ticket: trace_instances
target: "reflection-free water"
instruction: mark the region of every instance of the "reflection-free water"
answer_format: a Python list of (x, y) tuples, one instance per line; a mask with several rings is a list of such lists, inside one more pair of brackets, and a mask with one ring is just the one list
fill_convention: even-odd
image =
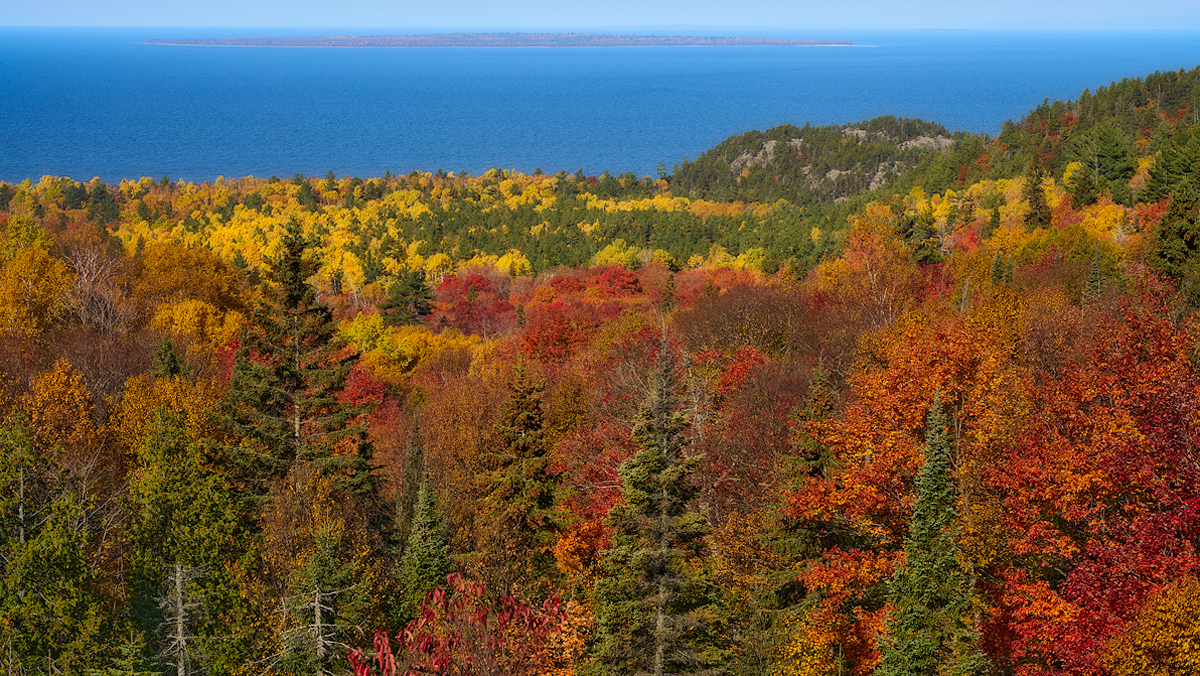
[[(693, 158), (732, 134), (784, 124), (843, 124), (885, 115), (923, 118), (956, 130), (997, 134), (1005, 120), (1016, 120), (1045, 99), (1070, 99), (1120, 79), (1200, 65), (1200, 34), (1181, 32), (824, 32), (821, 36), (792, 31), (766, 36), (854, 40), (853, 47), (427, 48), (423, 49), (204, 47), (142, 44), (153, 37), (229, 37), (230, 29), (60, 29), (4, 28), (0, 30), (0, 180), (17, 181), (49, 174), (110, 181), (145, 176), (207, 181), (219, 176), (322, 174), (370, 176), (442, 169), (477, 174), (491, 167), (654, 175), (662, 163), (667, 171), (684, 157)], [(242, 28), (242, 36), (264, 33)]]

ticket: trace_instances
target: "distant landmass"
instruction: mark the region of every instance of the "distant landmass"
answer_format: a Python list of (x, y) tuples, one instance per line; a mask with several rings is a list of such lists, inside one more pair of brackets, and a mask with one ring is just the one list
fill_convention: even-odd
[(338, 47), (345, 48), (368, 47), (418, 48), (441, 47), (601, 47), (678, 46), (797, 46), (854, 45), (851, 41), (825, 40), (636, 35), (556, 33), (446, 33), (442, 34), (407, 35), (290, 37), (183, 39), (147, 39), (146, 44), (221, 46), (290, 47)]

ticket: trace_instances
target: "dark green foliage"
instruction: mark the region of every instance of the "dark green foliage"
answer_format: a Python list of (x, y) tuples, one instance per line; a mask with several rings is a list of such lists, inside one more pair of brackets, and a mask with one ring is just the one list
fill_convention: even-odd
[(554, 510), (557, 478), (548, 473), (549, 465), (544, 429), (545, 425), (541, 401), (542, 387), (529, 384), (523, 367), (519, 367), (515, 381), (511, 383), (509, 399), (494, 430), (496, 438), (495, 452), (488, 460), (490, 471), (484, 480), (485, 493), (479, 504), (480, 514), (476, 527), (482, 530), (481, 544), (486, 578), (493, 590), (509, 596), (520, 590), (527, 598), (544, 594), (556, 566), (550, 548), (556, 540), (555, 532), (563, 516)]
[(87, 204), (87, 212), (88, 218), (98, 223), (105, 224), (114, 222), (120, 217), (120, 207), (116, 199), (103, 182), (97, 182), (92, 189)]
[(608, 520), (615, 540), (603, 559), (604, 576), (595, 583), (598, 630), (597, 653), (601, 664), (608, 674), (724, 674), (729, 655), (722, 639), (721, 595), (699, 561), (709, 529), (706, 515), (693, 509), (691, 503), (699, 492), (690, 478), (700, 459), (683, 455), (687, 420), (678, 403), (676, 363), (665, 340), (657, 359), (648, 395), (637, 416), (633, 436), (640, 450), (620, 467), (623, 501), (611, 509)]
[(256, 211), (262, 211), (263, 206), (266, 204), (266, 200), (257, 192), (252, 192), (247, 194), (243, 198), (242, 203), (246, 208), (255, 210)]
[(1028, 204), (1029, 208), (1025, 216), (1024, 223), (1027, 228), (1031, 229), (1048, 227), (1051, 222), (1051, 211), (1046, 199), (1042, 183), (1045, 177), (1045, 167), (1039, 152), (1035, 151), (1033, 158), (1030, 162), (1024, 178), (1023, 195)]
[(153, 363), (150, 371), (154, 376), (162, 378), (184, 375), (188, 375), (190, 369), (176, 351), (170, 339), (163, 337), (156, 341), (152, 357)]
[(432, 312), (433, 293), (426, 281), (425, 270), (419, 269), (403, 271), (388, 289), (388, 296), (379, 306), (385, 322), (392, 325), (416, 324)]
[[(229, 473), (251, 490), (260, 491), (271, 477), (283, 477), (294, 463), (309, 463), (320, 471), (336, 476), (341, 486), (363, 496), (375, 492), (369, 464), (370, 449), (360, 417), (365, 408), (341, 403), (338, 399), (355, 358), (345, 351), (330, 309), (318, 300), (309, 279), (316, 270), (316, 263), (306, 254), (308, 246), (295, 219), (287, 227), (280, 255), (268, 264), (262, 302), (254, 309), (249, 328), (243, 333), (230, 383), (230, 396), (220, 416), (225, 428), (239, 443), (218, 445)], [(336, 446), (349, 444), (353, 452), (333, 452)]]
[(88, 668), (84, 670), (84, 676), (162, 676), (163, 672), (155, 669), (143, 655), (144, 644), (134, 636), (130, 636), (119, 646), (117, 655), (111, 659), (109, 666), (104, 668)]
[(851, 125), (798, 128), (787, 124), (764, 132), (753, 131), (727, 139), (692, 162), (685, 160), (674, 171), (670, 181), (675, 194), (712, 199), (769, 202), (785, 199), (800, 204), (827, 202), (871, 189), (873, 183), (913, 167), (933, 151), (915, 144), (903, 145), (922, 137), (950, 137), (950, 132), (935, 123), (886, 116)]
[(110, 605), (101, 593), (100, 574), (91, 561), (95, 553), (89, 539), (87, 514), (93, 508), (88, 499), (79, 495), (77, 485), (56, 467), (55, 458), (33, 453), (27, 421), (15, 415), (6, 418), (0, 431), (0, 563), (0, 632), (4, 653), (0, 655), (0, 662), (12, 673), (79, 673), (107, 653), (104, 637), (113, 631), (113, 618), (105, 611)]
[(905, 563), (897, 569), (889, 589), (889, 599), (894, 607), (888, 634), (880, 643), (881, 657), (880, 676), (981, 675), (987, 673), (987, 661), (980, 649), (976, 618), (974, 581), (960, 563), (956, 509), (957, 493), (951, 477), (952, 450), (949, 432), (953, 422), (943, 409), (939, 398), (935, 398), (927, 419), (925, 454), (925, 464), (915, 480), (917, 498), (905, 547)]
[(65, 185), (62, 190), (63, 196), (63, 209), (78, 209), (83, 207), (87, 199), (88, 195), (86, 188), (73, 181), (67, 180)]
[(1162, 274), (1177, 281), (1190, 307), (1200, 307), (1200, 199), (1190, 187), (1185, 186), (1173, 196), (1167, 212), (1162, 218), (1154, 235), (1152, 246), (1148, 256), (1149, 263)]
[(1003, 252), (997, 252), (993, 259), (990, 281), (994, 287), (1005, 286), (1011, 285), (1013, 281), (1013, 262), (1011, 254), (1006, 254)]
[(318, 197), (309, 180), (302, 175), (298, 174), (292, 181), (299, 187), (296, 196), (297, 202), (304, 208), (309, 211), (316, 211), (318, 207)]
[(394, 526), (398, 542), (397, 555), (401, 555), (404, 551), (406, 539), (415, 517), (418, 492), (425, 479), (427, 468), (423, 446), (420, 438), (418, 421), (414, 418), (406, 448), (405, 459), (402, 478), (402, 494), (396, 498)]
[(276, 664), (279, 671), (301, 675), (315, 674), (319, 676), (342, 672), (334, 665), (345, 665), (344, 646), (360, 637), (358, 628), (362, 625), (370, 606), (370, 590), (365, 581), (360, 559), (354, 556), (351, 550), (354, 545), (344, 523), (338, 519), (322, 523), (312, 534), (315, 542), (315, 550), (304, 566), (292, 576), (290, 594), (283, 602), (292, 625), (281, 634), (285, 657)]
[(1078, 209), (1096, 204), (1098, 196), (1091, 168), (1083, 167), (1072, 176), (1070, 185), (1072, 205)]
[(449, 547), (442, 518), (438, 509), (436, 495), (428, 485), (428, 480), (424, 477), (418, 490), (411, 527), (406, 542), (404, 555), (400, 562), (399, 579), (402, 586), (402, 599), (392, 616), (393, 626), (400, 627), (406, 626), (416, 615), (426, 595), (435, 588), (444, 584), (447, 576), (453, 569), (450, 558)]
[[(199, 660), (228, 670), (246, 658), (245, 611), (234, 570), (228, 565), (243, 556), (250, 524), (227, 480), (205, 464), (203, 450), (189, 440), (180, 422), (160, 411), (148, 426), (145, 441), (138, 450), (128, 493), (129, 524), (127, 528), (129, 579), (134, 620), (146, 635), (155, 637), (167, 664), (199, 665)], [(190, 574), (178, 581), (180, 592), (176, 599), (173, 576), (185, 568)], [(177, 630), (185, 632), (184, 640), (177, 642)]]
[(16, 189), (11, 184), (5, 183), (0, 183), (0, 211), (7, 211), (12, 199), (16, 194)]
[(897, 230), (909, 247), (913, 260), (918, 263), (927, 264), (939, 262), (942, 258), (942, 246), (940, 234), (934, 224), (932, 215), (926, 212), (902, 217), (897, 225)]
[(1165, 139), (1159, 145), (1159, 154), (1151, 171), (1144, 198), (1148, 200), (1157, 200), (1185, 188), (1193, 191), (1200, 190), (1200, 175), (1196, 172), (1200, 164), (1200, 133), (1193, 129)]

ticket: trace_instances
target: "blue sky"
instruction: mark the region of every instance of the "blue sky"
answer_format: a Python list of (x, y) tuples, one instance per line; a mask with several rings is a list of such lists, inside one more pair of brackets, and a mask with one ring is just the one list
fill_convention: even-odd
[(911, 28), (1176, 29), (1200, 30), (1200, 2), (1189, 0), (999, 0), (984, 3), (971, 0), (661, 0), (345, 0), (119, 0), (99, 3), (94, 0), (0, 0), (0, 26), (99, 26), (324, 27), (349, 26), (395, 30), (428, 28), (549, 30), (558, 29), (646, 29), (682, 27), (763, 30)]

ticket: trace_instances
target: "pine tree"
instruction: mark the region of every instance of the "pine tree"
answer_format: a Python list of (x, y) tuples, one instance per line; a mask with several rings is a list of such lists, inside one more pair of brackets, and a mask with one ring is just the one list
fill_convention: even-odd
[(425, 271), (419, 268), (401, 273), (388, 289), (388, 297), (378, 306), (385, 322), (392, 325), (416, 324), (432, 312), (433, 293), (426, 281)]
[(705, 514), (692, 510), (690, 504), (699, 491), (689, 480), (699, 458), (684, 456), (686, 417), (679, 409), (676, 364), (664, 340), (657, 359), (650, 391), (635, 420), (634, 439), (641, 449), (620, 468), (623, 501), (608, 513), (615, 543), (604, 555), (605, 576), (596, 582), (599, 660), (610, 674), (722, 674), (727, 655), (720, 638), (720, 598), (717, 588), (698, 563), (709, 529)]
[(519, 589), (529, 593), (554, 570), (554, 560), (550, 550), (555, 540), (554, 533), (562, 517), (554, 510), (557, 479), (548, 473), (549, 463), (544, 431), (545, 424), (541, 400), (542, 387), (529, 384), (523, 367), (518, 369), (516, 378), (510, 385), (510, 397), (494, 429), (497, 441), (495, 453), (489, 458), (490, 472), (484, 479), (485, 494), (480, 502), (480, 514), (477, 525), (481, 533), (480, 546), (485, 578), (492, 590), (508, 596)]
[[(205, 465), (202, 450), (189, 439), (182, 423), (162, 412), (157, 412), (136, 455), (127, 498), (129, 520), (125, 535), (130, 549), (127, 558), (133, 617), (147, 635), (159, 634), (159, 657), (175, 676), (193, 673), (200, 662), (230, 662), (245, 657), (237, 653), (236, 629), (225, 622), (244, 612), (239, 587), (227, 563), (245, 554), (244, 540), (249, 526), (226, 479)], [(223, 640), (212, 641), (219, 634)]]
[(905, 564), (897, 569), (889, 589), (889, 598), (895, 609), (889, 624), (890, 632), (880, 643), (882, 661), (878, 673), (882, 676), (934, 676), (939, 674), (973, 676), (986, 673), (986, 659), (980, 650), (978, 633), (974, 620), (976, 594), (972, 580), (960, 561), (956, 507), (957, 495), (951, 476), (951, 442), (947, 432), (952, 422), (941, 405), (940, 398), (935, 398), (927, 419), (925, 454), (926, 462), (916, 480), (917, 497), (905, 547)]
[(356, 638), (355, 631), (363, 622), (370, 603), (369, 591), (363, 583), (366, 571), (362, 569), (361, 560), (346, 550), (355, 545), (348, 536), (346, 524), (338, 519), (319, 524), (313, 535), (315, 549), (305, 565), (292, 576), (292, 595), (283, 600), (289, 620), (295, 624), (281, 634), (285, 655), (277, 664), (283, 670), (298, 674), (326, 676), (335, 672), (335, 664), (343, 659), (349, 642)]
[(418, 493), (426, 472), (424, 450), (420, 435), (418, 418), (414, 417), (406, 449), (405, 462), (402, 475), (402, 493), (396, 499), (394, 528), (399, 544), (396, 556), (402, 556), (405, 549), (405, 542), (412, 525), (416, 511)]
[(1172, 195), (1168, 209), (1154, 233), (1153, 243), (1146, 259), (1157, 271), (1167, 277), (1177, 280), (1187, 302), (1193, 307), (1200, 307), (1200, 196), (1189, 187), (1185, 186)]
[(1096, 187), (1090, 168), (1082, 167), (1072, 176), (1071, 185), (1072, 206), (1078, 209), (1095, 204), (1098, 198)]
[(446, 578), (453, 570), (444, 525), (438, 509), (435, 495), (428, 485), (426, 477), (421, 480), (412, 522), (400, 567), (400, 581), (403, 587), (403, 599), (393, 620), (398, 627), (403, 627), (416, 616), (426, 595), (436, 587), (445, 584)]
[(189, 375), (190, 370), (188, 366), (175, 350), (171, 340), (164, 337), (156, 342), (152, 356), (153, 362), (150, 372), (155, 376), (161, 378), (169, 378), (174, 376)]
[(1051, 211), (1047, 202), (1042, 185), (1045, 174), (1045, 168), (1041, 156), (1040, 150), (1035, 148), (1033, 157), (1027, 169), (1024, 179), (1024, 198), (1028, 201), (1029, 209), (1024, 220), (1025, 225), (1030, 229), (1042, 227), (1048, 227), (1051, 223)]
[(101, 595), (102, 587), (92, 559), (97, 555), (89, 539), (87, 513), (95, 508), (88, 496), (79, 494), (73, 478), (59, 469), (53, 453), (35, 452), (27, 419), (17, 413), (0, 422), (0, 537), (0, 645), (4, 647), (0, 662), (5, 673), (75, 673), (105, 657), (107, 640), (114, 619), (105, 612), (113, 604)]
[(217, 444), (229, 473), (253, 491), (261, 491), (269, 479), (283, 477), (295, 462), (308, 463), (320, 471), (338, 476), (342, 486), (360, 495), (373, 493), (375, 486), (369, 470), (370, 450), (363, 425), (356, 422), (364, 407), (345, 405), (338, 400), (355, 357), (346, 354), (330, 309), (317, 299), (315, 288), (308, 281), (318, 266), (307, 253), (308, 244), (294, 218), (287, 226), (280, 255), (268, 265), (263, 293), (265, 300), (255, 308), (249, 329), (243, 333), (230, 383), (230, 397), (220, 417), (228, 433), (240, 441), (232, 444)]

